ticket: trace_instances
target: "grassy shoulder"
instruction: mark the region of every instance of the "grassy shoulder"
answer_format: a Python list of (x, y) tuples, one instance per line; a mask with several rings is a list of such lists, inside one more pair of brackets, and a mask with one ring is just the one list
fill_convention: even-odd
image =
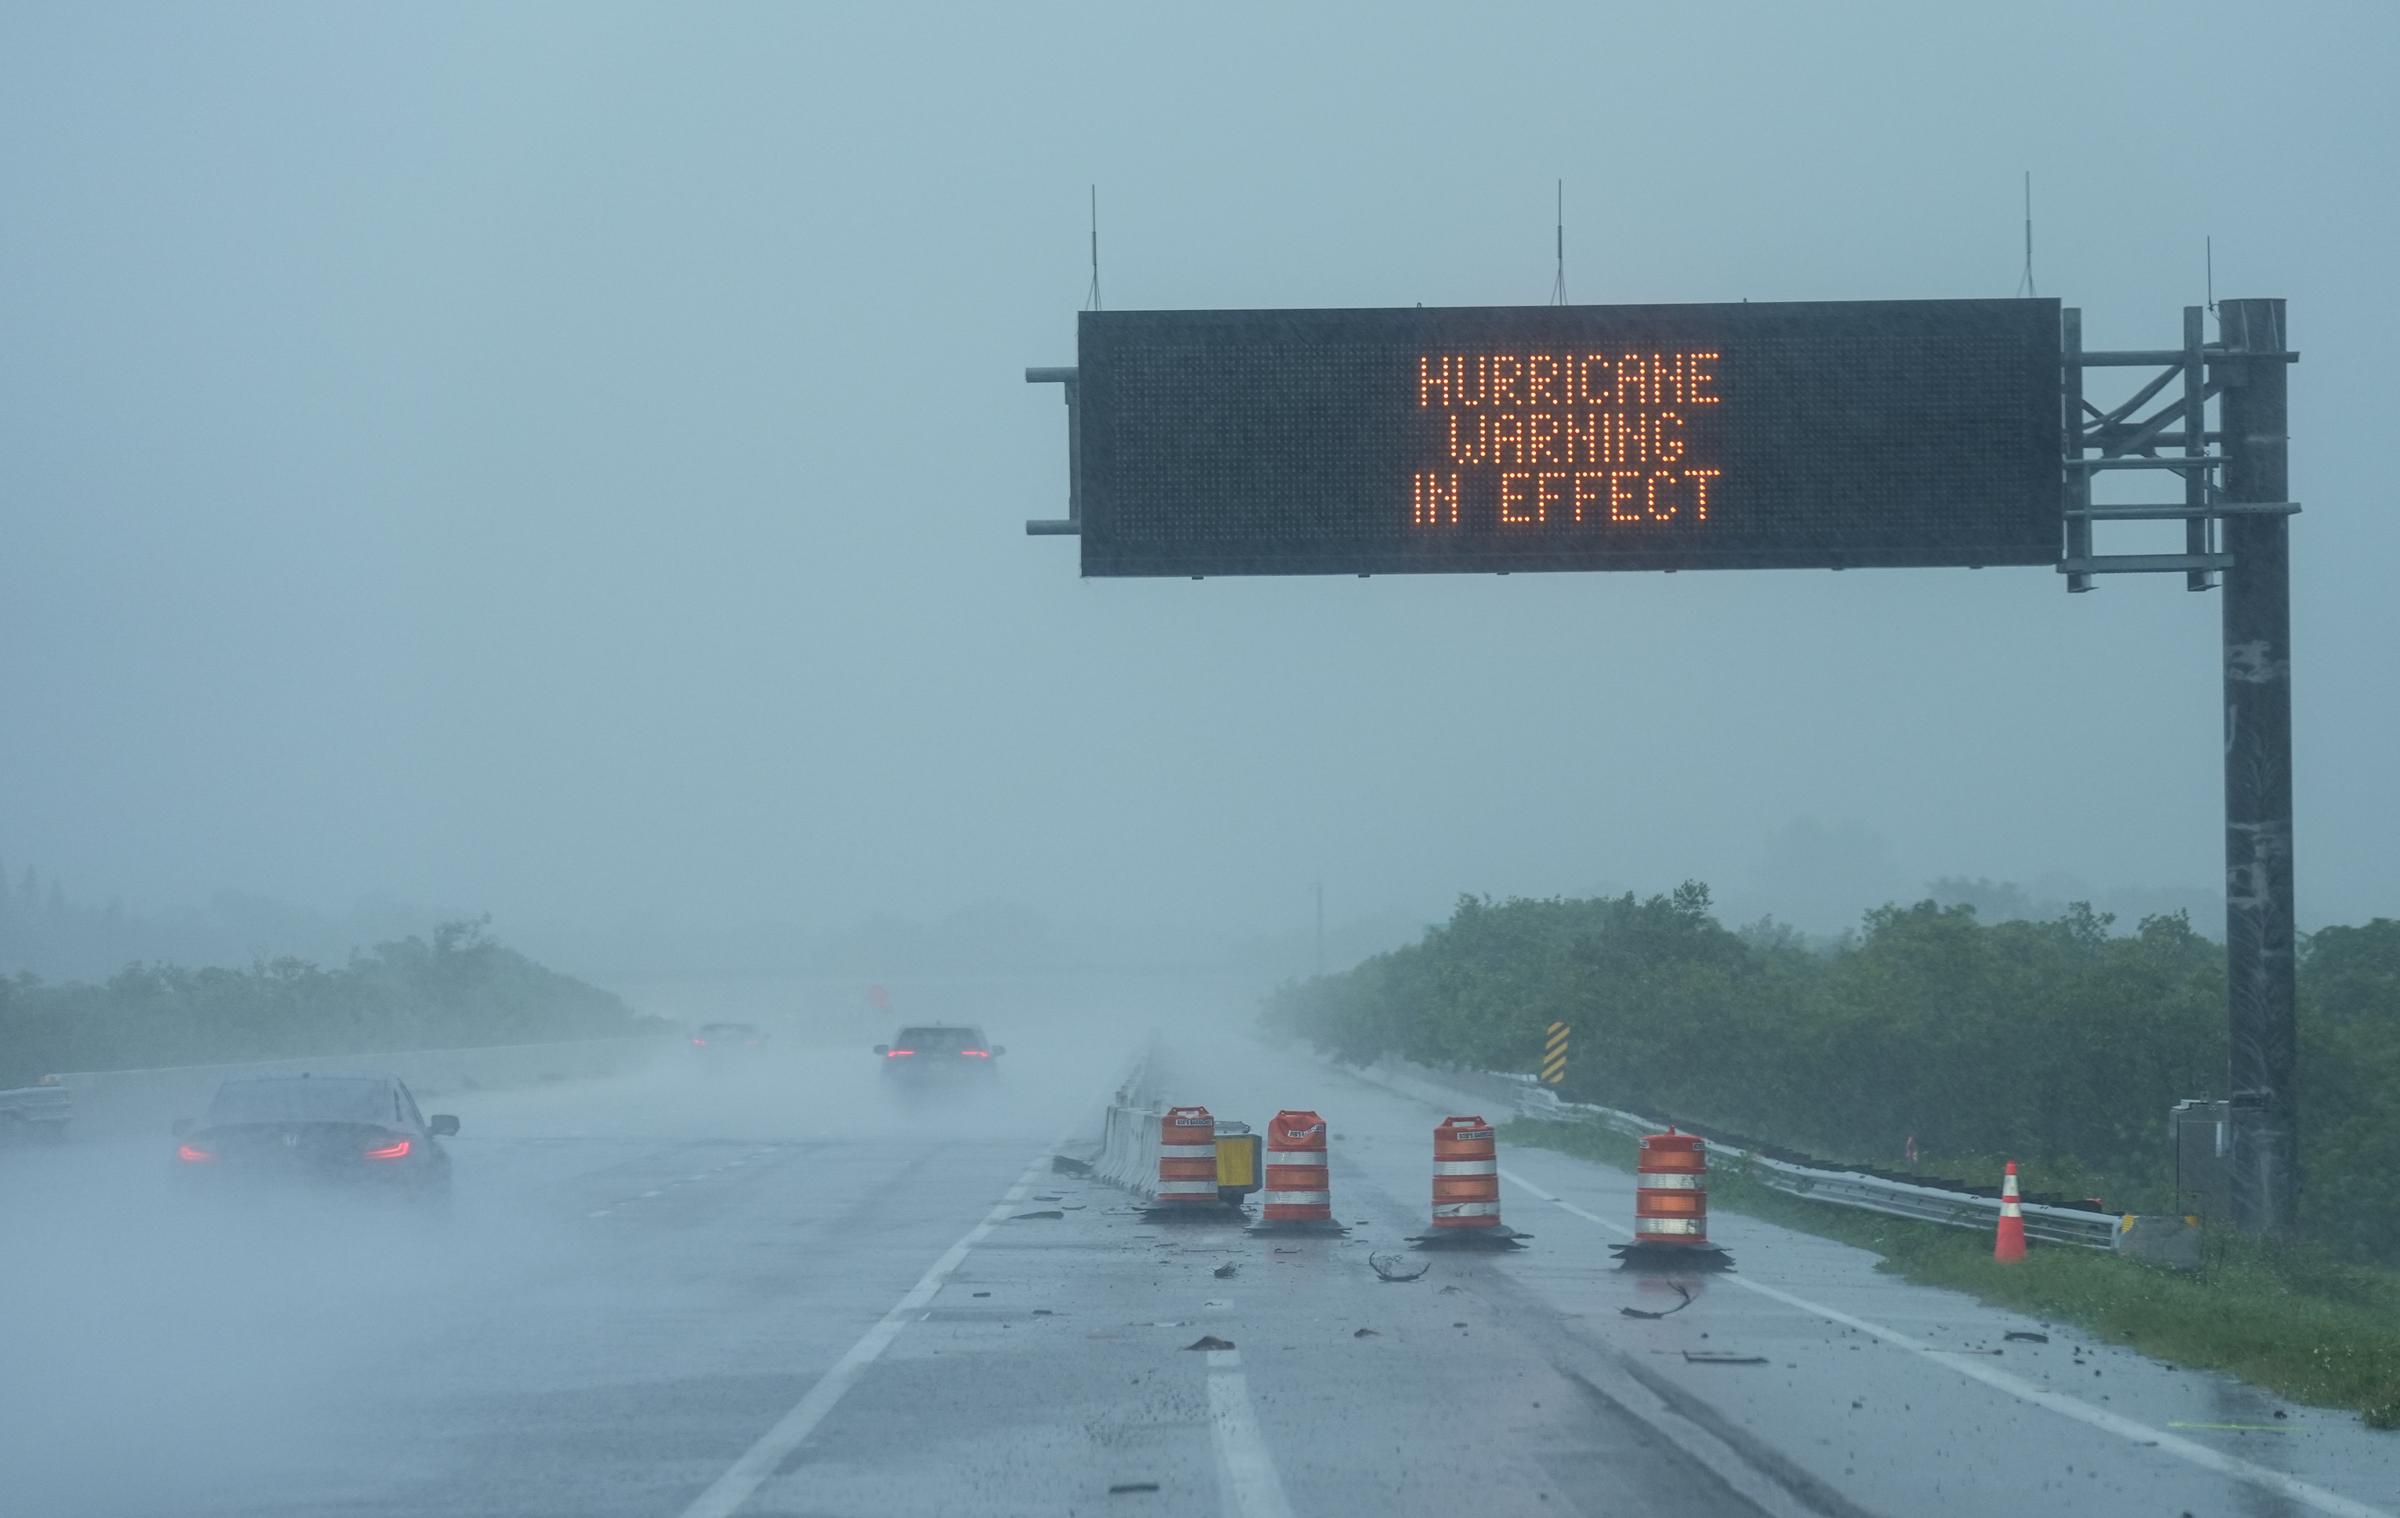
[[(2223, 1371), (2301, 1402), (2356, 1410), (2370, 1428), (2400, 1428), (2400, 1273), (2347, 1264), (2306, 1248), (2211, 1237), (2202, 1271), (2182, 1274), (2079, 1248), (2036, 1246), (2025, 1262), (2005, 1266), (1991, 1259), (1989, 1238), (1977, 1233), (1812, 1203), (1768, 1188), (1735, 1164), (1710, 1171), (1711, 1204), (1876, 1252), (1882, 1268), (1914, 1282), (1954, 1289), (2043, 1318), (2076, 1324), (2099, 1338), (2175, 1363)], [(1593, 1126), (1521, 1118), (1504, 1127), (1502, 1143), (1534, 1144), (1632, 1170), (1636, 1151), (1634, 1140)]]

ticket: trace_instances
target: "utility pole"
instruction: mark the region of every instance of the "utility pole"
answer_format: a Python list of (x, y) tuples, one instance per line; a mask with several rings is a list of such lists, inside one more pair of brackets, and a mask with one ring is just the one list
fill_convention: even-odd
[[(2291, 671), (2288, 515), (2234, 511), (2224, 516), (2224, 546), (2231, 558), (2222, 585), (2228, 991), (2231, 1143), (2230, 1207), (2237, 1230), (2286, 1237), (2295, 1230), (2298, 1209)], [(2219, 303), (2223, 388), (2220, 408), (2226, 502), (2288, 502), (2288, 347), (2283, 299), (2245, 299)]]

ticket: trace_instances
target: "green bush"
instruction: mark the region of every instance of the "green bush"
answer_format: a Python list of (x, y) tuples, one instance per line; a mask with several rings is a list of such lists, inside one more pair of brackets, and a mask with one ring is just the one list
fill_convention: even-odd
[[(1666, 896), (1494, 901), (1470, 896), (1418, 942), (1338, 974), (1284, 986), (1268, 1001), (1268, 1023), (1355, 1061), (1390, 1053), (1431, 1064), (1520, 1071), (1534, 1067), (1549, 1021), (1574, 1025), (1566, 1096), (1713, 1124), (1832, 1158), (1898, 1166), (1913, 1136), (1922, 1171), (1994, 1181), (2002, 1157), (2018, 1158), (2035, 1188), (2101, 1195), (2125, 1211), (2173, 1206), (2167, 1111), (2177, 1099), (2223, 1095), (2227, 1067), (2224, 950), (2178, 915), (2145, 919), (2131, 935), (2080, 904), (2051, 921), (1982, 923), (1969, 906), (1885, 906), (1867, 914), (1861, 930), (1822, 952), (1769, 925), (1730, 931), (1712, 915), (1706, 887), (1690, 882)], [(2400, 1257), (2400, 923), (2382, 921), (2315, 934), (2301, 959), (2303, 1217), (2311, 1236), (2353, 1258)]]
[(545, 968), (489, 938), (481, 921), (440, 925), (428, 940), (414, 937), (378, 945), (333, 970), (289, 958), (261, 962), (243, 970), (134, 964), (102, 984), (44, 984), (28, 976), (0, 980), (0, 1086), (23, 1084), (49, 1072), (232, 1062), (238, 1060), (490, 1045), (629, 1034), (649, 1025), (615, 995)]

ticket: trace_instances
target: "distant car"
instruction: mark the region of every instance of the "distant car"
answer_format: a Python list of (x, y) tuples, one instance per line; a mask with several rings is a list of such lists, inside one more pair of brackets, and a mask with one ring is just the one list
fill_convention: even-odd
[(55, 1142), (65, 1140), (72, 1115), (72, 1100), (68, 1090), (56, 1075), (46, 1075), (31, 1087), (0, 1091), (0, 1141), (21, 1137), (39, 1137)]
[(195, 1190), (318, 1184), (432, 1202), (447, 1200), (452, 1166), (438, 1139), (458, 1133), (458, 1118), (443, 1113), (424, 1118), (405, 1084), (393, 1076), (325, 1076), (308, 1074), (237, 1077), (223, 1081), (202, 1118), (176, 1122), (175, 1168), (184, 1184)]
[(969, 1025), (919, 1025), (900, 1028), (893, 1043), (874, 1045), (874, 1052), (881, 1057), (886, 1079), (920, 1086), (962, 1080), (990, 1079), (1005, 1048), (988, 1041), (981, 1028)]
[(764, 1048), (768, 1035), (753, 1024), (745, 1022), (721, 1021), (701, 1025), (692, 1035), (690, 1041), (693, 1048), (705, 1055), (728, 1054), (754, 1054)]

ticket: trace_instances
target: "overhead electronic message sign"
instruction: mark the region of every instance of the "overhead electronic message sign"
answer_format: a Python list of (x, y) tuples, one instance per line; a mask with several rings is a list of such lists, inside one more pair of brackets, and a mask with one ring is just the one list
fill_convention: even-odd
[(1095, 576), (2046, 565), (2058, 560), (2062, 520), (2059, 304), (2045, 299), (1661, 306), (1083, 313), (1077, 367), (1082, 572)]

